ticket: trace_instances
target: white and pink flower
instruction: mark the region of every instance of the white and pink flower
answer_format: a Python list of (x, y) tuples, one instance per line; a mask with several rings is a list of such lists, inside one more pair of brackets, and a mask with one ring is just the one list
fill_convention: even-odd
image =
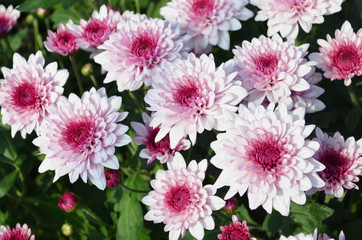
[(76, 42), (78, 47), (86, 51), (92, 52), (91, 58), (92, 57), (99, 52), (95, 49), (102, 44), (108, 39), (111, 34), (117, 31), (117, 24), (121, 21), (122, 17), (119, 11), (115, 11), (103, 4), (100, 8), (99, 12), (93, 10), (92, 17), (87, 21), (83, 20), (85, 19), (80, 19), (80, 25), (76, 25), (70, 20), (66, 25), (75, 36), (77, 36)]
[(188, 166), (180, 153), (176, 153), (174, 161), (167, 163), (169, 170), (158, 170), (156, 174), (156, 179), (150, 181), (153, 189), (147, 196), (142, 199), (142, 203), (149, 206), (149, 210), (143, 218), (148, 221), (154, 221), (154, 223), (159, 223), (163, 222), (165, 224), (164, 231), (169, 233), (169, 240), (178, 240), (180, 235), (184, 237), (187, 228), (193, 236), (199, 240), (203, 239), (204, 235), (204, 229), (210, 230), (214, 229), (215, 225), (214, 221), (211, 215), (213, 211), (221, 209), (224, 205), (225, 201), (215, 195), (216, 191), (211, 185), (202, 186), (205, 176), (205, 172), (207, 168), (207, 160), (205, 159), (198, 163), (193, 159)]
[(311, 53), (308, 57), (319, 64), (316, 66), (324, 71), (324, 77), (332, 80), (344, 80), (344, 85), (349, 86), (353, 77), (362, 75), (362, 27), (358, 30), (357, 34), (353, 32), (351, 24), (347, 21), (345, 21), (340, 30), (338, 28), (335, 32), (335, 38), (332, 38), (328, 33), (327, 37), (327, 41), (319, 38), (317, 42), (320, 46), (318, 53)]
[(276, 33), (272, 38), (268, 38), (262, 35), (258, 38), (253, 38), (251, 42), (245, 41), (242, 42), (242, 47), (238, 46), (233, 50), (235, 65), (235, 70), (239, 72), (237, 78), (242, 80), (243, 86), (248, 92), (247, 102), (252, 102), (257, 105), (261, 104), (266, 100), (271, 103), (275, 103), (279, 102), (283, 99), (289, 109), (293, 106), (293, 102), (291, 98), (292, 91), (297, 92), (307, 91), (310, 87), (309, 83), (305, 80), (305, 76), (312, 71), (313, 62), (308, 62), (305, 58), (309, 44), (304, 44), (300, 46), (296, 46), (291, 42), (284, 42), (280, 36)]
[(278, 32), (280, 32), (281, 36), (290, 39), (296, 39), (299, 31), (299, 24), (305, 33), (310, 33), (313, 24), (320, 24), (324, 22), (324, 15), (329, 15), (341, 11), (341, 5), (344, 0), (267, 0), (269, 1), (261, 0), (251, 0), (250, 3), (261, 9), (257, 14), (255, 18), (256, 21), (267, 21), (268, 29), (267, 35), (272, 36)]
[(289, 113), (284, 104), (279, 105), (278, 111), (274, 111), (270, 108), (266, 109), (260, 105), (256, 107), (249, 103), (249, 108), (240, 104), (239, 114), (235, 119), (234, 126), (227, 129), (225, 133), (217, 134), (217, 140), (211, 143), (211, 147), (217, 154), (209, 161), (222, 171), (215, 183), (215, 187), (220, 188), (224, 186), (230, 186), (225, 198), (226, 200), (238, 193), (241, 197), (247, 192), (250, 209), (255, 209), (261, 205), (270, 214), (273, 208), (285, 216), (289, 215), (290, 200), (302, 205), (307, 201), (305, 192), (314, 187), (323, 187), (324, 183), (317, 173), (324, 169), (324, 165), (317, 161), (312, 157), (319, 147), (318, 141), (311, 141), (306, 139), (313, 130), (315, 125), (305, 125), (304, 115), (306, 110), (301, 107)]
[(44, 45), (46, 49), (50, 52), (54, 52), (63, 56), (66, 56), (75, 53), (79, 48), (76, 43), (76, 41), (77, 37), (68, 29), (61, 23), (60, 22), (59, 26), (55, 32), (48, 30), (48, 36), (44, 42)]
[(233, 65), (232, 60), (222, 64), (216, 69), (213, 56), (204, 54), (198, 59), (192, 52), (187, 59), (179, 59), (173, 64), (169, 64), (162, 73), (163, 81), (157, 82), (153, 85), (153, 89), (148, 90), (144, 101), (150, 105), (147, 109), (154, 112), (149, 126), (161, 128), (155, 138), (155, 142), (159, 141), (169, 134), (170, 140), (170, 146), (173, 150), (187, 134), (194, 145), (197, 133), (201, 133), (205, 130), (224, 130), (227, 128), (226, 121), (233, 119), (233, 114), (237, 111), (237, 106), (246, 95), (246, 91), (241, 85), (241, 81), (233, 80), (237, 73), (233, 71)]
[(318, 173), (325, 182), (325, 187), (319, 188), (313, 188), (311, 192), (312, 193), (316, 191), (323, 191), (328, 195), (333, 195), (338, 198), (343, 197), (344, 189), (359, 189), (355, 183), (359, 181), (358, 176), (362, 176), (362, 139), (355, 141), (354, 137), (350, 137), (345, 140), (343, 136), (338, 131), (332, 137), (322, 132), (321, 128), (316, 128), (316, 137), (312, 140), (320, 143), (320, 149), (315, 153), (314, 158), (326, 166), (324, 170)]
[(179, 35), (179, 30), (178, 26), (170, 22), (159, 19), (148, 19), (146, 15), (136, 14), (118, 26), (118, 32), (110, 36), (109, 40), (99, 47), (103, 52), (94, 57), (95, 62), (99, 63), (107, 73), (104, 83), (108, 83), (112, 81), (117, 81), (118, 91), (128, 90), (133, 91), (141, 87), (143, 83), (147, 86), (153, 85), (153, 81), (157, 81), (159, 73), (165, 69), (165, 63), (172, 62), (181, 57), (180, 52), (183, 46), (182, 41)]
[(68, 99), (64, 97), (58, 99), (57, 105), (50, 109), (50, 114), (41, 127), (39, 137), (33, 140), (33, 143), (38, 146), (41, 154), (46, 154), (45, 158), (39, 167), (40, 173), (50, 170), (55, 170), (54, 182), (61, 176), (68, 174), (71, 183), (74, 183), (80, 176), (85, 183), (88, 177), (92, 183), (102, 190), (106, 187), (106, 181), (104, 171), (104, 167), (115, 169), (119, 169), (119, 162), (115, 154), (115, 147), (123, 146), (131, 142), (131, 138), (125, 134), (129, 127), (119, 123), (127, 116), (128, 112), (118, 112), (121, 106), (122, 101), (121, 97), (113, 96), (108, 99), (104, 87), (97, 91), (93, 88), (89, 91), (85, 92), (81, 99), (74, 94), (70, 94)]
[(156, 158), (162, 163), (171, 162), (176, 152), (183, 150), (187, 150), (190, 146), (190, 140), (182, 139), (173, 150), (170, 146), (169, 134), (164, 137), (164, 138), (157, 142), (155, 142), (155, 138), (159, 131), (159, 127), (154, 128), (150, 127), (151, 118), (144, 112), (142, 116), (144, 124), (137, 122), (131, 122), (131, 126), (135, 131), (136, 136), (133, 141), (138, 145), (145, 145), (147, 148), (142, 149), (139, 155), (142, 158), (148, 159), (147, 164), (151, 164)]
[(28, 226), (27, 224), (23, 224), (23, 226), (22, 226), (18, 223), (17, 223), (15, 228), (11, 229), (8, 225), (7, 227), (1, 225), (0, 228), (0, 239), (3, 240), (13, 239), (20, 240), (35, 240), (35, 236), (33, 235), (31, 235), (31, 230)]
[[(296, 235), (292, 236), (286, 237), (282, 235), (279, 239), (280, 240), (334, 240), (334, 238), (329, 237), (326, 233), (320, 234), (318, 234), (318, 230), (317, 227), (312, 235), (312, 233), (308, 234), (300, 233)], [(345, 240), (345, 236), (343, 231), (341, 231), (339, 235), (339, 236), (338, 240)]]
[(232, 223), (229, 225), (224, 226), (220, 226), (220, 231), (221, 229), (222, 233), (217, 235), (218, 239), (221, 240), (232, 240), (236, 239), (241, 240), (256, 240), (256, 238), (251, 238), (249, 230), (249, 226), (248, 228), (247, 223), (245, 220), (241, 223), (238, 219), (236, 215), (232, 215)]
[(5, 34), (7, 33), (16, 25), (17, 21), (20, 16), (20, 11), (16, 9), (14, 9), (12, 5), (10, 5), (6, 8), (4, 5), (0, 4), (0, 36)]
[(13, 68), (11, 69), (4, 67), (1, 69), (4, 76), (0, 81), (0, 101), (2, 120), (3, 124), (7, 124), (11, 125), (11, 134), (13, 138), (18, 130), (23, 138), (34, 130), (38, 134), (39, 127), (42, 123), (45, 117), (49, 115), (49, 107), (57, 102), (59, 96), (63, 95), (63, 87), (69, 75), (68, 69), (57, 70), (57, 62), (51, 63), (44, 68), (45, 60), (41, 52), (40, 50), (35, 54), (30, 54), (28, 61), (16, 52), (13, 57)]
[(238, 31), (242, 26), (239, 20), (247, 20), (253, 16), (253, 12), (245, 7), (248, 3), (248, 0), (172, 0), (164, 7), (160, 11), (161, 15), (167, 20), (179, 23), (181, 27), (181, 33), (186, 35), (185, 43), (185, 47), (198, 55), (204, 53), (208, 53), (212, 47), (216, 45), (225, 50), (229, 50), (230, 46), (230, 39), (228, 31)]

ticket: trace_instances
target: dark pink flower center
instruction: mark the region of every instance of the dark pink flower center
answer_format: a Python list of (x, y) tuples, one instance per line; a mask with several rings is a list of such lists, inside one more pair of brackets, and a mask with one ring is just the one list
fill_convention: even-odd
[(107, 186), (109, 187), (113, 187), (117, 186), (120, 180), (119, 175), (119, 171), (117, 170), (109, 169), (105, 171), (106, 183)]
[(272, 75), (273, 72), (277, 69), (278, 63), (278, 57), (273, 54), (267, 54), (259, 57), (254, 60), (255, 65), (257, 70), (262, 72), (265, 75)]
[(249, 144), (250, 148), (246, 151), (246, 153), (249, 157), (250, 160), (256, 164), (260, 165), (264, 170), (268, 171), (274, 169), (280, 164), (281, 160), (281, 158), (284, 153), (282, 145), (277, 143), (278, 142), (270, 141), (262, 141), (254, 139), (252, 139)]
[(347, 153), (343, 154), (342, 152), (336, 152), (335, 150), (328, 148), (323, 147), (321, 152), (319, 152), (317, 156), (318, 160), (326, 166), (325, 171), (324, 169), (321, 173), (327, 174), (326, 175), (327, 179), (338, 179), (349, 169), (352, 164), (352, 162)]
[(167, 194), (166, 192), (165, 201), (167, 207), (173, 212), (178, 213), (187, 209), (191, 202), (191, 194), (190, 189), (185, 186), (178, 186), (170, 189), (170, 190)]
[(157, 142), (155, 142), (155, 138), (159, 131), (159, 127), (155, 128), (156, 129), (149, 128), (149, 132), (148, 133), (146, 146), (149, 151), (154, 152), (160, 152), (166, 154), (172, 153), (173, 154), (175, 153), (175, 149), (171, 149), (170, 146), (169, 134), (167, 134), (164, 138)]
[(219, 239), (222, 240), (250, 240), (250, 234), (248, 226), (246, 224), (242, 224), (239, 222), (235, 222), (227, 226), (220, 227), (222, 230), (222, 236), (218, 236)]
[(85, 150), (87, 148), (91, 148), (94, 132), (94, 124), (92, 121), (88, 120), (82, 120), (84, 121), (75, 122), (71, 122), (66, 125), (65, 129), (63, 129), (61, 142), (63, 142), (67, 145), (65, 146), (67, 150), (72, 150), (75, 152), (81, 152)]
[(9, 28), (9, 19), (4, 16), (0, 16), (0, 35), (7, 33)]
[(340, 47), (337, 52), (336, 51), (334, 55), (332, 58), (333, 63), (339, 70), (344, 71), (353, 71), (357, 68), (361, 68), (361, 56), (359, 56), (358, 49), (353, 45), (346, 45), (344, 46), (340, 46)]
[(90, 42), (92, 47), (97, 46), (103, 43), (106, 39), (104, 38), (105, 34), (107, 31), (108, 27), (106, 22), (105, 21), (101, 21), (97, 19), (94, 19), (87, 23), (86, 27), (84, 29), (83, 33), (83, 37), (89, 42)]
[(211, 13), (214, 7), (214, 0), (194, 0), (192, 4), (192, 10), (196, 16), (199, 15), (199, 16), (203, 16), (207, 15)]
[(133, 40), (131, 47), (131, 53), (136, 56), (145, 58), (147, 60), (151, 59), (154, 54), (155, 50), (157, 46), (157, 38), (149, 34), (142, 34)]
[(12, 93), (12, 99), (15, 106), (22, 108), (36, 108), (40, 100), (38, 102), (38, 95), (34, 86), (29, 83), (26, 82), (21, 85), (16, 87)]
[(62, 31), (64, 32), (57, 33), (56, 38), (54, 41), (57, 46), (69, 54), (75, 52), (77, 48), (75, 40), (76, 38), (73, 34), (68, 31)]

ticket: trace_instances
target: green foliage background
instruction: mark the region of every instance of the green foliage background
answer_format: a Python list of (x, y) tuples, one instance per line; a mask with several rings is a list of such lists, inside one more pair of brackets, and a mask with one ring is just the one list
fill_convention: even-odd
[[(34, 133), (23, 140), (18, 133), (13, 140), (10, 135), (10, 126), (0, 124), (0, 225), (9, 225), (14, 227), (17, 222), (27, 223), (38, 240), (47, 239), (106, 239), (129, 240), (168, 239), (168, 234), (163, 231), (163, 225), (144, 221), (143, 217), (147, 210), (140, 200), (146, 193), (131, 192), (121, 187), (100, 191), (96, 187), (79, 181), (71, 185), (66, 175), (53, 184), (54, 172), (38, 173), (38, 168), (44, 156), (39, 154), (38, 150), (31, 142), (36, 137)], [(66, 23), (70, 18), (77, 24), (81, 18), (88, 20), (93, 10), (98, 10), (103, 3), (122, 11), (127, 10), (144, 13), (151, 17), (160, 17), (159, 10), (169, 0), (103, 0), (1, 0), (2, 5), (19, 5), (22, 12), (17, 26), (5, 37), (0, 40), (1, 51), (0, 66), (12, 67), (12, 55), (16, 51), (26, 58), (40, 49), (46, 58), (46, 64), (57, 60), (60, 68), (68, 68), (70, 76), (65, 86), (65, 97), (73, 92), (79, 95), (74, 74), (69, 59), (46, 51), (42, 45), (47, 35), (47, 29), (55, 30), (59, 23)], [(248, 206), (247, 196), (237, 197), (239, 207), (235, 212), (241, 221), (247, 220), (252, 236), (262, 239), (277, 239), (281, 234), (286, 236), (300, 232), (312, 233), (317, 226), (320, 232), (325, 232), (337, 238), (340, 230), (344, 231), (347, 239), (362, 239), (362, 191), (350, 190), (340, 199), (325, 196), (322, 192), (308, 197), (307, 204), (302, 206), (292, 203), (289, 217), (284, 217), (275, 211), (269, 215), (261, 208), (251, 211)], [(307, 114), (306, 119), (308, 124), (314, 124), (331, 134), (338, 130), (346, 138), (350, 136), (360, 139), (362, 135), (361, 115), (362, 85), (361, 77), (355, 77), (351, 87), (347, 89), (341, 81), (332, 82), (326, 79), (322, 80), (321, 85), (326, 91), (320, 98), (327, 106), (325, 110), (314, 114)], [(150, 190), (149, 182), (158, 169), (165, 168), (160, 163), (146, 164), (146, 160), (138, 158), (140, 147), (133, 143), (115, 150), (121, 165), (122, 183), (130, 188), (146, 191)], [(324, 24), (314, 25), (310, 34), (301, 32), (295, 44), (310, 43), (309, 52), (318, 52), (317, 39), (325, 39), (327, 33), (334, 36), (334, 32), (347, 19), (357, 31), (362, 25), (361, 15), (362, 5), (361, 0), (348, 0), (343, 3), (341, 12), (325, 17)], [(130, 121), (142, 122), (141, 114), (147, 106), (142, 99), (145, 95), (146, 89), (140, 89), (132, 93), (127, 91), (120, 93), (116, 91), (116, 82), (105, 84), (108, 96), (115, 95), (123, 96), (122, 111), (128, 111), (129, 115), (123, 123), (130, 126)], [(241, 30), (231, 33), (231, 46), (240, 45), (243, 40), (248, 40), (266, 33), (266, 22), (255, 22), (253, 18), (244, 22)], [(188, 161), (194, 158), (198, 161), (205, 158), (209, 160), (214, 154), (210, 148), (210, 143), (216, 139), (216, 132), (205, 132), (198, 136), (197, 145), (183, 154)], [(62, 194), (68, 191), (73, 192), (80, 200), (75, 212), (67, 213), (57, 207), (57, 203)], [(231, 213), (220, 211), (214, 213), (216, 228), (211, 231), (206, 231), (205, 239), (216, 239), (220, 225), (227, 225), (231, 223)], [(215, 47), (213, 51), (217, 64), (231, 59), (233, 55), (231, 51), (225, 51)], [(90, 62), (89, 53), (80, 51), (76, 54), (77, 66), (80, 70), (83, 65)], [(205, 184), (214, 182), (220, 171), (209, 164)], [(73, 226), (73, 233), (69, 238), (61, 234), (61, 227), (65, 222)], [(97, 64), (93, 64), (94, 68), (94, 76), (101, 87), (104, 78)], [(49, 14), (44, 17), (38, 16), (34, 10), (38, 7), (50, 8)], [(93, 86), (90, 77), (81, 76), (86, 91)], [(217, 195), (223, 197), (227, 189), (222, 188)], [(248, 5), (256, 14), (258, 8)], [(187, 233), (184, 239), (194, 239)], [(129, 134), (133, 138), (135, 133), (130, 129)]]

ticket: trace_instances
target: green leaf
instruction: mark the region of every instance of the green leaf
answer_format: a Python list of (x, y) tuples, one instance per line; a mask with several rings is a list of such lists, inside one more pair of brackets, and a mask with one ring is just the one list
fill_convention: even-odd
[(274, 211), (270, 214), (266, 215), (266, 216), (263, 223), (263, 229), (265, 229), (267, 234), (269, 238), (273, 238), (278, 232), (281, 233), (286, 236), (292, 235), (298, 225), (290, 218), (288, 217), (283, 217), (279, 212), (275, 211)]
[(300, 232), (309, 233), (313, 233), (316, 227), (318, 231), (321, 232), (325, 231), (325, 227), (322, 222), (333, 214), (334, 210), (324, 205), (313, 203), (302, 205), (292, 203), (291, 206), (290, 213), (289, 217), (295, 222), (299, 225)]
[(50, 18), (54, 23), (54, 28), (57, 28), (60, 22), (61, 23), (66, 24), (69, 20), (70, 19), (76, 24), (78, 24), (81, 17), (76, 11), (70, 10), (59, 9), (55, 11), (54, 12), (50, 17)]
[[(150, 189), (149, 184), (149, 182), (140, 176), (139, 173), (136, 172), (136, 173), (124, 181), (124, 185), (125, 185), (128, 187), (136, 190), (147, 191)], [(135, 193), (131, 193), (140, 201), (145, 195), (146, 197), (146, 193), (139, 193), (133, 192)]]
[(17, 175), (17, 170), (14, 170), (13, 172), (5, 176), (0, 182), (0, 198), (4, 197), (6, 193), (10, 190), (14, 183), (15, 183)]
[(14, 139), (10, 138), (10, 132), (2, 132), (4, 133), (0, 134), (0, 154), (1, 154), (7, 158), (14, 161), (18, 158), (17, 152), (15, 148)]
[(120, 212), (120, 216), (118, 220), (117, 226), (117, 230), (116, 239), (119, 240), (138, 240), (137, 234), (137, 230), (143, 229), (143, 213), (141, 205), (139, 201), (134, 194), (130, 193), (128, 194), (124, 194), (121, 199), (120, 203), (118, 205), (118, 211)]
[(9, 222), (8, 220), (9, 216), (9, 212), (8, 211), (4, 212), (0, 211), (0, 225), (5, 225)]
[(137, 230), (137, 239), (140, 240), (151, 240), (151, 237), (150, 236), (151, 230), (147, 229), (143, 229), (141, 230)]
[(60, 3), (60, 1), (58, 0), (26, 0), (24, 3), (20, 4), (19, 9), (20, 11), (25, 12), (32, 10), (33, 10), (39, 7), (44, 9), (52, 7), (55, 5)]
[(358, 125), (360, 120), (361, 114), (359, 110), (355, 108), (353, 108), (346, 114), (345, 119), (345, 123), (348, 129), (352, 131), (356, 129)]
[(28, 28), (23, 28), (25, 29), (22, 29), (17, 33), (13, 35), (9, 35), (8, 38), (10, 45), (11, 49), (15, 52), (20, 48), (23, 43), (24, 38), (28, 36)]

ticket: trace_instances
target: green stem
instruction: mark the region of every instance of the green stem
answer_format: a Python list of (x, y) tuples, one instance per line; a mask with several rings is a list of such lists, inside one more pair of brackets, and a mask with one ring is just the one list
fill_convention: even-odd
[(118, 184), (123, 188), (129, 191), (137, 193), (147, 193), (150, 191), (140, 190), (134, 189), (129, 187), (125, 185), (121, 182)]
[(69, 55), (70, 60), (76, 77), (79, 90), (82, 95), (84, 91), (83, 86), (81, 81), (81, 77), (75, 61), (74, 55)]
[(6, 54), (5, 48), (4, 48), (3, 44), (5, 41), (3, 38), (2, 41), (0, 43), (0, 50), (2, 55), (3, 61), (4, 62), (3, 66), (8, 66), (9, 59), (8, 58)]
[(354, 107), (355, 108), (360, 112), (362, 112), (361, 108), (358, 101), (357, 96), (356, 96), (353, 88), (352, 85), (350, 85), (347, 87), (350, 98), (352, 103)]
[(34, 34), (35, 50), (37, 51), (42, 49), (43, 47), (42, 38), (41, 40), (41, 35), (39, 33), (39, 28), (38, 19), (36, 18), (34, 18), (33, 22)]
[(143, 105), (139, 102), (137, 97), (134, 95), (132, 91), (127, 91), (132, 100), (134, 100), (134, 101), (138, 107), (138, 108), (142, 110), (144, 109)]
[(140, 7), (139, 0), (135, 0), (136, 12), (139, 13), (140, 13)]
[(9, 53), (10, 51), (10, 56), (13, 56), (13, 51), (9, 42), (8, 38), (6, 37), (5, 36), (4, 41), (6, 46), (8, 50)]
[(93, 74), (92, 74), (89, 76), (95, 88), (98, 88), (98, 85), (96, 80)]
[(89, 208), (81, 207), (80, 208), (83, 212), (91, 217), (96, 221), (94, 222), (101, 223), (102, 225), (109, 226), (111, 225), (107, 223), (103, 220), (96, 214), (90, 209)]

